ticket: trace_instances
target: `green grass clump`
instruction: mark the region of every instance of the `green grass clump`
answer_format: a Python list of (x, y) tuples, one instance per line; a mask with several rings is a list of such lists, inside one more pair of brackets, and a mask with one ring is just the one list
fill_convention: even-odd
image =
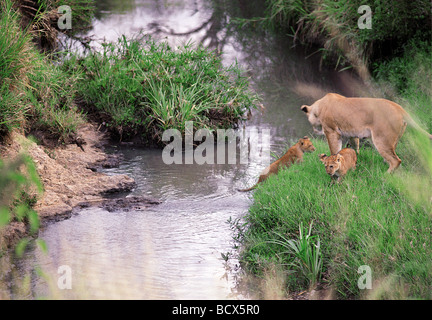
[(19, 155), (14, 161), (5, 162), (0, 159), (0, 258), (9, 244), (4, 242), (4, 236), (3, 231), (5, 227), (14, 221), (24, 222), (29, 226), (29, 231), (33, 234), (39, 229), (39, 219), (37, 213), (32, 209), (37, 197), (43, 190), (42, 185), (36, 170), (34, 162), (27, 156)]
[(40, 54), (35, 62), (37, 66), (34, 73), (29, 76), (31, 87), (27, 88), (25, 97), (27, 103), (32, 106), (27, 113), (27, 119), (30, 130), (42, 130), (47, 137), (55, 139), (61, 142), (66, 142), (74, 136), (79, 126), (85, 122), (85, 117), (79, 109), (75, 102), (77, 90), (76, 84), (80, 75), (72, 72), (66, 73)]
[(22, 125), (26, 108), (21, 102), (22, 100), (19, 94), (23, 88), (27, 80), (27, 74), (32, 68), (30, 61), (33, 59), (34, 55), (30, 43), (30, 36), (22, 32), (18, 25), (18, 15), (12, 8), (12, 2), (5, 2), (0, 5), (0, 134), (3, 135), (14, 128)]
[[(241, 259), (246, 269), (257, 275), (262, 275), (270, 263), (286, 265), (291, 274), (286, 277), (287, 290), (298, 291), (308, 287), (310, 282), (299, 269), (291, 267), (295, 256), (286, 253), (286, 248), (280, 243), (282, 234), (287, 239), (299, 239), (299, 225), (309, 225), (313, 222), (311, 234), (319, 237), (323, 263), (323, 276), (318, 280), (323, 284), (334, 288), (338, 297), (375, 298), (404, 298), (411, 297), (428, 299), (432, 298), (430, 288), (432, 281), (432, 224), (432, 216), (427, 207), (419, 203), (414, 203), (391, 181), (386, 173), (387, 166), (374, 148), (364, 147), (360, 150), (357, 168), (346, 176), (342, 183), (332, 183), (317, 155), (321, 153), (328, 153), (327, 143), (321, 140), (313, 140), (317, 150), (314, 154), (305, 154), (304, 163), (283, 170), (260, 185), (254, 195), (254, 202), (245, 218), (248, 227), (243, 234), (244, 249)], [(373, 273), (373, 290), (360, 290), (357, 283), (360, 276), (357, 272), (361, 265), (368, 265)], [(400, 143), (406, 148), (408, 143)]]
[(66, 73), (50, 59), (37, 51), (33, 43), (33, 37), (30, 29), (22, 30), (20, 26), (20, 16), (13, 6), (13, 2), (9, 0), (1, 3), (0, 18), (0, 137), (3, 137), (15, 128), (27, 131), (36, 130), (44, 130), (49, 137), (59, 141), (66, 141), (73, 135), (77, 128), (83, 121), (82, 115), (77, 110), (74, 100), (76, 91), (75, 86), (79, 73)]
[(123, 37), (116, 43), (104, 43), (102, 52), (94, 52), (83, 58), (73, 57), (65, 65), (66, 69), (84, 70), (84, 75), (79, 85), (79, 92), (86, 104), (96, 112), (99, 116), (120, 139), (126, 139), (139, 135), (146, 142), (160, 144), (163, 131), (167, 129), (177, 129), (183, 132), (186, 121), (194, 121), (194, 128), (228, 128), (236, 125), (238, 121), (244, 118), (245, 112), (254, 107), (257, 100), (256, 96), (249, 91), (247, 78), (243, 76), (241, 70), (235, 65), (226, 68), (222, 65), (220, 57), (201, 46), (185, 45), (175, 49), (164, 42), (158, 42), (146, 37), (130, 40)]

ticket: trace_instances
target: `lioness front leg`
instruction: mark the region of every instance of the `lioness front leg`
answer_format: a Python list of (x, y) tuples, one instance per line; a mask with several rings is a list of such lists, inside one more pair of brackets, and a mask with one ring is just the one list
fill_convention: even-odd
[(342, 140), (340, 134), (339, 134), (336, 132), (326, 132), (326, 136), (330, 150), (331, 155), (336, 154), (342, 149)]

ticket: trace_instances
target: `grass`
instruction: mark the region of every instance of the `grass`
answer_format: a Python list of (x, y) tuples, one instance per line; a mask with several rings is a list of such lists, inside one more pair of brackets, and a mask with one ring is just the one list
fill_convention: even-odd
[(312, 236), (311, 233), (313, 221), (309, 224), (309, 229), (303, 230), (303, 224), (300, 222), (298, 239), (288, 239), (282, 234), (275, 232), (273, 233), (279, 238), (268, 241), (268, 243), (275, 244), (287, 250), (278, 254), (286, 254), (291, 258), (292, 262), (286, 265), (290, 268), (289, 272), (293, 273), (297, 272), (308, 281), (308, 286), (314, 288), (322, 272), (322, 261), (321, 257), (319, 236)]
[(2, 3), (0, 14), (0, 91), (1, 95), (0, 102), (0, 135), (4, 138), (12, 129), (19, 129), (23, 131), (42, 130), (46, 132), (49, 137), (61, 143), (71, 138), (79, 126), (84, 120), (75, 103), (75, 84), (79, 75), (75, 73), (66, 73), (47, 56), (38, 52), (33, 43), (33, 37), (29, 28), (22, 30), (20, 26), (20, 15), (14, 10), (12, 1), (8, 0)]
[(102, 52), (93, 52), (84, 57), (73, 56), (65, 65), (65, 70), (83, 70), (84, 75), (78, 85), (78, 91), (88, 109), (95, 112), (98, 116), (117, 137), (124, 140), (137, 136), (147, 143), (161, 145), (162, 132), (167, 129), (177, 129), (183, 132), (186, 121), (194, 121), (194, 128), (207, 128), (211, 130), (236, 126), (239, 120), (243, 119), (246, 112), (255, 106), (258, 98), (248, 89), (248, 80), (237, 65), (226, 67), (222, 66), (220, 57), (201, 46), (186, 44), (178, 48), (172, 48), (165, 42), (157, 42), (147, 37), (127, 39), (123, 36), (115, 43), (104, 43)]
[[(59, 34), (64, 34), (73, 39), (82, 40), (76, 35), (91, 28), (91, 21), (94, 14), (94, 0), (15, 0), (15, 6), (22, 17), (20, 24), (31, 33), (33, 42), (41, 51), (50, 52), (56, 50), (58, 46)], [(59, 12), (60, 6), (69, 6), (71, 10), (70, 23), (70, 28), (64, 28), (65, 19), (64, 12)]]
[(30, 40), (30, 36), (22, 32), (18, 25), (18, 15), (12, 8), (12, 2), (6, 2), (1, 4), (0, 11), (0, 133), (4, 134), (14, 128), (22, 125), (25, 112), (27, 108), (21, 102), (20, 92), (28, 80), (27, 74), (31, 69), (31, 65), (27, 62), (33, 58), (34, 53), (31, 49)]
[[(313, 225), (309, 234), (319, 237), (322, 262), (322, 273), (318, 280), (318, 288), (332, 288), (337, 298), (372, 299), (432, 299), (432, 265), (432, 205), (430, 197), (432, 188), (432, 145), (428, 138), (409, 128), (398, 144), (397, 153), (402, 160), (401, 168), (391, 175), (386, 173), (388, 166), (377, 152), (369, 143), (365, 143), (360, 150), (356, 170), (349, 173), (341, 183), (332, 184), (317, 156), (321, 153), (329, 153), (325, 139), (314, 139), (313, 143), (317, 149), (315, 153), (305, 155), (305, 162), (282, 171), (276, 176), (272, 176), (259, 186), (253, 196), (254, 202), (245, 218), (245, 226), (238, 237), (242, 243), (241, 260), (246, 270), (259, 277), (266, 277), (266, 270), (270, 270), (272, 265), (281, 266), (289, 273), (284, 279), (284, 285), (288, 292), (296, 292), (310, 288), (310, 280), (300, 268), (293, 266), (296, 256), (286, 250), (292, 239), (299, 241), (304, 237), (299, 234), (299, 225)], [(406, 48), (406, 55), (376, 66), (376, 78), (383, 91), (404, 107), (428, 132), (432, 132), (432, 94), (430, 86), (431, 62), (430, 47), (418, 43)], [(358, 286), (359, 275), (358, 268), (363, 265), (369, 266), (372, 271), (372, 290), (361, 290)]]
[[(358, 278), (357, 269), (362, 265), (369, 265), (373, 272), (374, 286), (378, 286), (392, 275), (398, 281), (380, 296), (389, 298), (412, 297), (431, 299), (430, 284), (432, 280), (432, 269), (431, 212), (424, 206), (411, 202), (401, 189), (391, 182), (386, 174), (386, 165), (374, 149), (367, 147), (361, 148), (357, 169), (346, 176), (345, 180), (339, 184), (332, 184), (317, 155), (328, 151), (326, 143), (320, 140), (313, 140), (317, 150), (314, 154), (307, 155), (303, 164), (294, 166), (271, 177), (257, 189), (254, 195), (254, 203), (245, 219), (248, 227), (243, 236), (245, 248), (241, 258), (246, 269), (259, 276), (271, 263), (287, 265), (291, 271), (294, 255), (286, 253), (287, 239), (303, 239), (299, 231), (299, 225), (310, 225), (313, 221), (313, 227), (309, 233), (319, 236), (323, 262), (323, 277), (320, 282), (335, 289), (339, 297), (364, 297), (369, 293), (360, 291), (357, 285)], [(295, 273), (291, 274), (285, 279), (288, 290), (297, 291), (309, 287), (310, 278), (298, 268), (294, 268)]]

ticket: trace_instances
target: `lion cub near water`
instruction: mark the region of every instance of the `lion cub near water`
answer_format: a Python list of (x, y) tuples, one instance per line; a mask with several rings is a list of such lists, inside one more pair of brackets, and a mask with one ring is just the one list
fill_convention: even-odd
[(249, 191), (253, 189), (260, 183), (267, 179), (271, 174), (277, 174), (280, 168), (284, 167), (288, 167), (294, 163), (298, 163), (303, 161), (303, 156), (304, 152), (314, 152), (315, 148), (309, 138), (310, 137), (305, 136), (299, 140), (296, 144), (289, 148), (287, 152), (279, 159), (274, 162), (269, 166), (261, 172), (258, 182), (255, 185), (247, 189), (240, 190), (238, 191), (244, 192)]
[(324, 163), (327, 174), (333, 177), (337, 177), (338, 183), (346, 175), (347, 171), (351, 169), (355, 169), (357, 160), (357, 156), (355, 151), (350, 148), (344, 148), (334, 155), (328, 156), (324, 154), (319, 155), (320, 160)]

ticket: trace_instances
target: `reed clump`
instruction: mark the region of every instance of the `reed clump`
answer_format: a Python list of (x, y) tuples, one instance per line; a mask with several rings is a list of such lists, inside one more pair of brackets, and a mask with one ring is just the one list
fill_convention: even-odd
[(164, 41), (158, 42), (144, 35), (130, 40), (123, 36), (116, 43), (104, 43), (102, 51), (94, 51), (84, 57), (74, 56), (65, 62), (64, 69), (68, 71), (75, 70), (82, 74), (77, 85), (79, 95), (90, 114), (95, 114), (116, 137), (122, 140), (126, 140), (139, 137), (143, 143), (162, 145), (162, 133), (168, 129), (177, 129), (184, 133), (186, 121), (193, 121), (195, 128), (206, 128), (210, 130), (235, 127), (258, 102), (258, 97), (249, 88), (249, 81), (237, 64), (227, 67), (223, 66), (220, 57), (202, 46), (196, 46), (190, 43), (174, 48)]

